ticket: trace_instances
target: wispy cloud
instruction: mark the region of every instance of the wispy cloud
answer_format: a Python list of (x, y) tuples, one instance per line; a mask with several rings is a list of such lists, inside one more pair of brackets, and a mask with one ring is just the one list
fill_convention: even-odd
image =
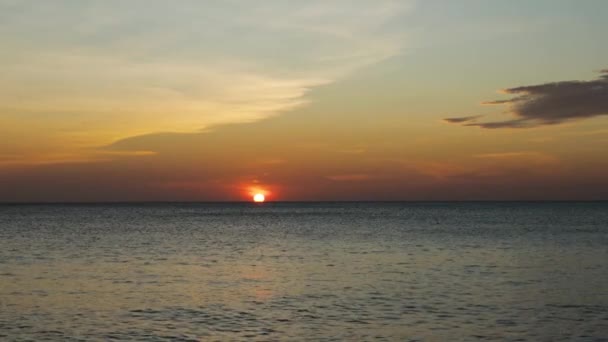
[(512, 99), (490, 101), (484, 102), (483, 105), (507, 105), (511, 114), (514, 118), (509, 120), (482, 122), (473, 122), (477, 117), (466, 117), (445, 119), (446, 122), (489, 129), (510, 128), (526, 128), (557, 124), (604, 115), (608, 115), (608, 70), (601, 70), (599, 78), (589, 81), (567, 81), (509, 88), (502, 91), (506, 94), (513, 95)]
[[(250, 122), (270, 117), (306, 104), (308, 91), (316, 87), (334, 82), (358, 69), (403, 52), (406, 40), (406, 27), (398, 23), (410, 10), (411, 2), (398, 0), (366, 1), (314, 1), (292, 2), (273, 0), (257, 2), (235, 0), (218, 2), (150, 0), (120, 3), (101, 1), (77, 2), (62, 0), (45, 3), (0, 1), (0, 38), (3, 42), (3, 53), (0, 57), (0, 115), (11, 119), (15, 126), (6, 128), (17, 132), (23, 117), (50, 124), (60, 130), (86, 133), (92, 141), (89, 145), (102, 145), (126, 137), (157, 132), (195, 132), (216, 125)], [(43, 140), (49, 132), (25, 132)], [(71, 146), (72, 142), (66, 134), (61, 146)]]
[(527, 161), (528, 163), (539, 164), (546, 164), (557, 163), (559, 160), (555, 156), (545, 153), (537, 151), (514, 151), (510, 152), (501, 152), (476, 154), (473, 157), (482, 159), (500, 161), (509, 161), (509, 160), (522, 162), (523, 161)]
[(376, 177), (373, 176), (368, 174), (338, 174), (340, 175), (336, 175), (326, 176), (327, 179), (334, 181), (363, 181), (370, 180)]
[(454, 124), (459, 124), (467, 122), (472, 122), (481, 117), (481, 115), (476, 115), (474, 116), (459, 117), (447, 118), (443, 119), (444, 122)]

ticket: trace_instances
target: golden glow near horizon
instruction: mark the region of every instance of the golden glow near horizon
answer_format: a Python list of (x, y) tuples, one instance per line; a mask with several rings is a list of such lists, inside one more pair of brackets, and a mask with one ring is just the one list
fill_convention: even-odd
[(258, 193), (253, 196), (253, 201), (257, 203), (261, 203), (265, 202), (265, 195), (261, 193)]
[(577, 15), (566, 23), (554, 19), (570, 15), (574, 6), (543, 0), (522, 7), (509, 3), (488, 5), (400, 0), (346, 1), (183, 2), (178, 7), (162, 0), (146, 0), (146, 11), (140, 11), (138, 1), (120, 5), (99, 0), (38, 3), (0, 0), (0, 38), (3, 43), (0, 67), (0, 201), (50, 201), (209, 200), (250, 201), (257, 192), (274, 200), (559, 199), (605, 199), (608, 193), (608, 161), (603, 157), (608, 147), (607, 87), (608, 45), (602, 44), (608, 24), (600, 14), (608, 11), (608, 2), (576, 3)]

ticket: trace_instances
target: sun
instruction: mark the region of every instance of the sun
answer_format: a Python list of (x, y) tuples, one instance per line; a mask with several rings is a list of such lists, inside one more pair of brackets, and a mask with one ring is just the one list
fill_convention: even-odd
[(260, 203), (265, 202), (265, 195), (261, 193), (256, 193), (253, 197), (253, 201), (257, 203)]

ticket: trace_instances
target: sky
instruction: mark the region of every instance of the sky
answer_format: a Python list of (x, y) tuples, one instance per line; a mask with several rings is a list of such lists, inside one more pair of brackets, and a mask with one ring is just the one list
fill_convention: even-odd
[(393, 200), (608, 200), (608, 47), (605, 43), (607, 0), (461, 0), (336, 0), (332, 1), (160, 0), (52, 0), (48, 1), (0, 0), (0, 202), (214, 201), (248, 201), (257, 192), (274, 201)]

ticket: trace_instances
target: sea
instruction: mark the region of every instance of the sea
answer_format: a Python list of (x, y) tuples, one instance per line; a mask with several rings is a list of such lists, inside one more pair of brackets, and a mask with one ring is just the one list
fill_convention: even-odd
[(608, 202), (325, 202), (319, 203), (173, 203), (0, 205), (0, 340), (5, 341), (608, 341)]

